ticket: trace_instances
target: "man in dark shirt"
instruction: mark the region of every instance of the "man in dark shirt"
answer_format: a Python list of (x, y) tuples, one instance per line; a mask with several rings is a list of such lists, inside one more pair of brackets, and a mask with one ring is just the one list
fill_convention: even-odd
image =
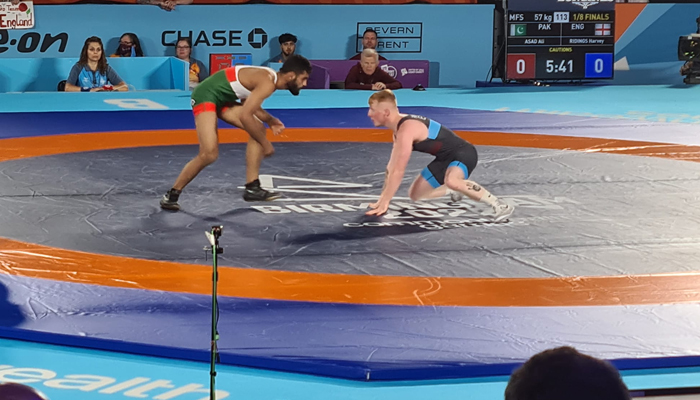
[(346, 77), (345, 82), (345, 89), (377, 90), (390, 89), (398, 89), (402, 88), (402, 84), (387, 73), (378, 67), (378, 55), (376, 51), (372, 49), (366, 49), (362, 52), (361, 62), (351, 68)]
[[(377, 36), (376, 32), (371, 28), (367, 28), (364, 33), (362, 42), (363, 44), (363, 49), (371, 49), (376, 50), (378, 39), (377, 41)], [(350, 60), (360, 60), (362, 54), (361, 52), (350, 58)], [(379, 60), (385, 60), (387, 59), (379, 54)]]
[(272, 63), (283, 63), (290, 57), (295, 54), (297, 38), (294, 34), (286, 33), (279, 36), (279, 40), (281, 53), (270, 59), (265, 65)]

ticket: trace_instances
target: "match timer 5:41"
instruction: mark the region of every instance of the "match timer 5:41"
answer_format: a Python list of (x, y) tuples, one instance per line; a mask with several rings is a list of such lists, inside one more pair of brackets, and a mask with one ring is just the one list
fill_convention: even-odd
[(506, 80), (564, 80), (613, 79), (614, 45), (614, 2), (589, 2), (585, 9), (577, 4), (587, 2), (565, 2), (554, 0), (509, 0), (509, 7), (506, 14)]

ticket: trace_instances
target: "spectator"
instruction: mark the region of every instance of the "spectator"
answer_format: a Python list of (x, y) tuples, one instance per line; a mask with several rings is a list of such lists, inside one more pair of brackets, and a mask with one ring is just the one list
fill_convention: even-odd
[(402, 84), (387, 73), (378, 67), (378, 53), (372, 49), (364, 49), (362, 53), (361, 61), (350, 69), (345, 80), (345, 89), (377, 90), (390, 89), (398, 89), (402, 88)]
[(115, 52), (111, 57), (143, 57), (144, 55), (141, 47), (140, 42), (136, 34), (132, 33), (124, 33), (120, 38), (120, 42), (119, 46)]
[(533, 356), (512, 374), (505, 391), (505, 400), (631, 400), (630, 395), (616, 368), (606, 361), (582, 354), (571, 347), (560, 347), (541, 352)]
[[(376, 32), (371, 28), (367, 28), (364, 33), (362, 42), (363, 44), (363, 49), (371, 49), (376, 50), (377, 44), (377, 36)], [(351, 60), (360, 60), (362, 53), (359, 53), (354, 56), (349, 59)], [(386, 60), (386, 58), (378, 54), (379, 60)]]
[(191, 90), (202, 81), (209, 76), (205, 68), (204, 64), (200, 61), (191, 57), (192, 49), (192, 43), (191, 38), (187, 37), (179, 39), (176, 44), (176, 54), (177, 58), (189, 63), (189, 86)]
[(105, 55), (102, 42), (100, 38), (94, 36), (86, 39), (79, 60), (72, 68), (66, 81), (65, 90), (75, 92), (80, 91), (84, 92), (107, 91), (113, 90), (118, 91), (128, 91), (127, 85), (112, 68), (108, 64)]
[(0, 399), (5, 400), (48, 400), (48, 398), (41, 392), (27, 385), (14, 382), (0, 382)]
[(286, 33), (279, 36), (279, 40), (281, 53), (270, 59), (266, 64), (273, 63), (284, 63), (291, 55), (295, 54), (297, 38), (294, 34)]

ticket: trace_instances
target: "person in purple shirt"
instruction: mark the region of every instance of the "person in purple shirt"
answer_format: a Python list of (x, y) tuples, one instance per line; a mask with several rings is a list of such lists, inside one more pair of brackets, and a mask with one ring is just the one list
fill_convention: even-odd
[(362, 53), (361, 61), (350, 69), (345, 80), (345, 89), (375, 90), (392, 89), (398, 89), (402, 88), (402, 84), (387, 73), (378, 67), (378, 53), (372, 49), (365, 49)]

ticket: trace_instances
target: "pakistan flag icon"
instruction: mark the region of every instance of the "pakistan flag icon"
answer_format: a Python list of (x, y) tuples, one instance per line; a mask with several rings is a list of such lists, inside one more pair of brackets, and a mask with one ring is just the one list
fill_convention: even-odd
[(526, 24), (511, 24), (510, 29), (510, 36), (526, 36)]

